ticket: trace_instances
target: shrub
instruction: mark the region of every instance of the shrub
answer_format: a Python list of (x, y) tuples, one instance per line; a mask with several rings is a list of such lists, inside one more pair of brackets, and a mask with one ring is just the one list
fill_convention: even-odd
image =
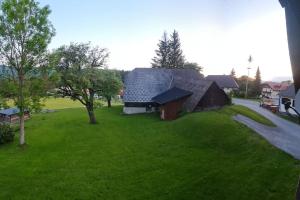
[(13, 141), (14, 139), (15, 134), (14, 133), (13, 129), (8, 125), (2, 124), (0, 124), (0, 144), (8, 143)]

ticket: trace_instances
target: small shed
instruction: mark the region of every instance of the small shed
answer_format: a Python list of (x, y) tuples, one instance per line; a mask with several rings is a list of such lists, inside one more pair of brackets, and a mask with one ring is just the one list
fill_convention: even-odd
[(177, 118), (179, 113), (183, 110), (182, 109), (184, 103), (187, 99), (189, 97), (193, 94), (192, 92), (175, 87), (172, 88), (152, 98), (152, 100), (156, 103), (160, 105), (160, 115), (161, 119), (166, 120), (173, 120)]
[[(7, 123), (18, 123), (19, 121), (19, 114), (20, 110), (17, 108), (10, 108), (8, 109), (0, 110), (0, 122)], [(26, 120), (30, 118), (30, 115), (29, 111), (25, 111), (24, 116), (25, 116), (25, 120)]]

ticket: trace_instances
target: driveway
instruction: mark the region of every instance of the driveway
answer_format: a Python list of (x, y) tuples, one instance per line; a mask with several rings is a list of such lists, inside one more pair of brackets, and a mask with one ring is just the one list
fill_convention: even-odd
[(300, 160), (300, 126), (294, 123), (288, 121), (277, 116), (271, 112), (265, 109), (260, 107), (258, 102), (247, 100), (237, 99), (233, 99), (233, 103), (238, 105), (242, 105), (251, 109), (259, 113), (274, 123), (278, 127), (271, 127), (263, 125), (252, 120), (244, 116), (240, 115), (235, 116), (234, 119), (244, 124), (258, 133), (275, 146), (291, 155), (296, 158)]

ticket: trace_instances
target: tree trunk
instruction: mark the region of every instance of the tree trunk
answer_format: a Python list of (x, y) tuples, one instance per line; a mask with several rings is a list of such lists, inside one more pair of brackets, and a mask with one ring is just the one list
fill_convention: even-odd
[(24, 123), (25, 125), (24, 113), (21, 113), (20, 118), (20, 131), (19, 142), (20, 146), (26, 145), (25, 144), (25, 134)]
[(19, 116), (20, 126), (19, 145), (21, 146), (25, 145), (25, 125), (24, 108), (24, 96), (23, 92), (24, 82), (24, 77), (22, 71), (19, 76), (19, 91), (18, 98)]
[(96, 118), (94, 113), (94, 109), (93, 106), (89, 105), (86, 106), (87, 109), (89, 118), (90, 124), (96, 124), (97, 123)]
[(111, 105), (111, 97), (107, 97), (107, 105), (110, 109)]

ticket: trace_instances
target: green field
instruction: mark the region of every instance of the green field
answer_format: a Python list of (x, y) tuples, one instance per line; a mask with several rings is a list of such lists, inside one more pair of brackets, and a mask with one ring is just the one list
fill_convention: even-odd
[[(97, 109), (96, 113), (98, 125), (88, 125), (88, 117), (84, 108), (63, 109), (53, 113), (34, 115), (26, 124), (28, 146), (24, 150), (17, 147), (17, 142), (0, 147), (0, 199), (139, 199), (143, 200), (150, 199), (224, 200), (229, 199), (248, 200), (252, 199), (267, 200), (293, 200), (300, 170), (300, 162), (273, 147), (256, 134), (244, 126), (232, 120), (232, 115), (242, 112), (254, 119), (270, 123), (256, 114), (239, 106), (228, 107), (221, 110), (215, 111), (187, 114), (177, 120), (170, 122), (161, 121), (157, 114), (127, 116), (122, 114), (122, 106), (116, 106), (110, 109), (106, 108)], [(54, 109), (58, 107), (47, 104)]]
[[(71, 100), (71, 99), (66, 97), (64, 98), (58, 98), (50, 97), (42, 100), (41, 102), (43, 105), (43, 109), (48, 109), (53, 110), (51, 109), (57, 110), (69, 108), (78, 108), (85, 107), (77, 100)], [(105, 107), (107, 104), (107, 102), (102, 100), (97, 100), (96, 102), (100, 103), (101, 105)], [(121, 103), (121, 102), (116, 100), (112, 100), (112, 105), (120, 105)], [(8, 104), (10, 107), (14, 107), (14, 104), (12, 100), (10, 100), (9, 102), (8, 100)]]

